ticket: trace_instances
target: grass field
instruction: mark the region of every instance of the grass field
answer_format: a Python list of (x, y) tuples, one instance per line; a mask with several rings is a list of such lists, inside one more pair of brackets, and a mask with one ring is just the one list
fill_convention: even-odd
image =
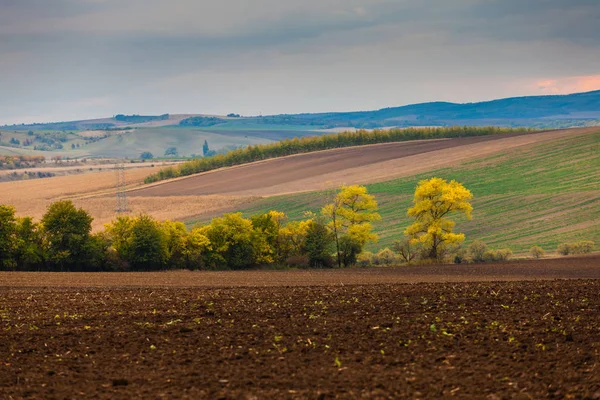
[[(457, 167), (441, 169), (405, 178), (367, 185), (370, 193), (375, 194), (379, 203), (382, 220), (374, 226), (381, 238), (380, 242), (370, 246), (371, 250), (389, 246), (396, 240), (402, 237), (402, 232), (411, 222), (406, 215), (406, 210), (410, 207), (415, 187), (420, 180), (435, 176), (459, 181), (474, 193), (474, 213), (471, 222), (457, 217), (457, 230), (467, 235), (467, 242), (480, 238), (492, 247), (509, 247), (518, 253), (525, 253), (534, 245), (539, 245), (548, 251), (553, 251), (560, 242), (584, 239), (600, 242), (600, 131), (591, 134), (569, 137), (466, 162)], [(284, 211), (293, 219), (301, 218), (305, 210), (317, 211), (334, 192), (314, 192), (312, 193), (279, 196), (263, 199), (242, 210), (247, 215), (273, 209)]]

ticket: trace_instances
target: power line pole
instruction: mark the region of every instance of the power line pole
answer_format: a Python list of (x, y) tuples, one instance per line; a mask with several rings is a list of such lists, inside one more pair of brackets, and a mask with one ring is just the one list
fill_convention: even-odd
[(127, 200), (126, 193), (126, 179), (125, 168), (123, 163), (115, 164), (115, 169), (117, 181), (116, 192), (116, 207), (115, 212), (118, 214), (126, 213), (130, 211)]

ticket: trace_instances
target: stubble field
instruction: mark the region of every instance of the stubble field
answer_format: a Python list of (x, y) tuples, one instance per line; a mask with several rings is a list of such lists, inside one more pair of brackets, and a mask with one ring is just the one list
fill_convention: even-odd
[[(223, 282), (200, 279), (206, 273), (190, 273), (175, 284), (138, 282), (98, 284), (101, 274), (89, 274), (88, 286), (70, 280), (70, 274), (55, 274), (63, 282), (48, 280), (48, 276), (31, 274), (20, 283), (1, 275), (0, 304), (0, 397), (9, 398), (342, 398), (437, 398), (448, 397), (493, 399), (600, 398), (600, 256), (514, 263), (487, 265), (482, 272), (446, 283), (426, 283), (445, 280), (461, 266), (431, 266), (405, 274), (407, 285), (389, 278), (403, 275), (403, 270), (354, 270), (315, 272), (313, 278), (295, 274), (294, 283), (278, 277), (264, 283), (266, 276), (280, 273), (263, 271), (253, 277), (250, 272), (237, 284), (223, 272)], [(554, 280), (567, 277), (596, 279)], [(362, 276), (362, 283), (346, 278)]]

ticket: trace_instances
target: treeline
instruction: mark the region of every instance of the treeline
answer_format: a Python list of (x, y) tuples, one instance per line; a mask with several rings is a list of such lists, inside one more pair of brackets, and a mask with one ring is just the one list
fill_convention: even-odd
[(139, 115), (135, 114), (131, 115), (118, 114), (113, 117), (116, 121), (132, 123), (141, 123), (153, 121), (158, 120), (169, 120), (169, 114), (164, 114), (156, 116), (146, 115)]
[(9, 169), (29, 168), (37, 166), (45, 161), (45, 157), (43, 156), (12, 155), (10, 156), (0, 156), (0, 169)]
[(179, 123), (180, 126), (193, 127), (208, 127), (227, 122), (226, 120), (220, 118), (214, 117), (205, 117), (198, 116), (194, 117), (190, 117), (182, 120)]
[(158, 221), (147, 215), (119, 217), (105, 226), (104, 232), (92, 233), (91, 226), (93, 219), (85, 210), (76, 208), (70, 200), (59, 201), (50, 205), (40, 222), (34, 222), (31, 217), (17, 218), (13, 207), (0, 204), (0, 270), (85, 271), (128, 271), (178, 269), (202, 270), (227, 269), (242, 269), (273, 264), (300, 267), (325, 267), (353, 265), (366, 243), (376, 239), (369, 222), (380, 217), (373, 211), (377, 204), (364, 187), (352, 186), (341, 189), (333, 203), (324, 208), (321, 215), (308, 215), (306, 220), (287, 222), (285, 214), (274, 211), (245, 218), (240, 213), (226, 214), (205, 225), (199, 225), (188, 231), (182, 222)]
[(380, 143), (398, 142), (413, 140), (480, 136), (528, 131), (524, 128), (518, 129), (491, 127), (468, 127), (433, 128), (416, 128), (347, 132), (317, 136), (288, 139), (274, 143), (254, 145), (232, 151), (226, 154), (192, 160), (178, 165), (179, 166), (165, 168), (145, 179), (145, 184), (167, 179), (195, 174), (220, 168), (289, 155), (329, 149)]

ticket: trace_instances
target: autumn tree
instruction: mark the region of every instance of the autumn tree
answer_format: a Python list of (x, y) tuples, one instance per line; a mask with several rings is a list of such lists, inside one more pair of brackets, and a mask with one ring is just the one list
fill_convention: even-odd
[(291, 257), (295, 257), (302, 256), (305, 250), (304, 248), (306, 237), (309, 227), (313, 220), (308, 218), (307, 220), (297, 221), (291, 221), (279, 229), (279, 233), (277, 239), (277, 247), (276, 245), (277, 259), (280, 261), (284, 261)]
[(186, 264), (186, 268), (193, 270), (196, 269), (202, 269), (206, 264), (205, 257), (210, 251), (212, 249), (210, 241), (207, 236), (206, 236), (202, 227), (195, 227), (187, 236), (186, 241), (186, 245), (184, 249), (184, 255)]
[(209, 225), (203, 228), (203, 233), (209, 240), (211, 244), (211, 250), (208, 256), (209, 265), (216, 267), (228, 267), (234, 269), (240, 269), (255, 265), (266, 264), (271, 263), (273, 260), (270, 253), (270, 249), (266, 237), (255, 230), (251, 221), (242, 217), (242, 213), (226, 214), (219, 218), (214, 218)]
[(375, 241), (379, 238), (372, 231), (372, 226), (371, 222), (382, 219), (377, 212), (378, 207), (377, 203), (373, 195), (368, 194), (367, 189), (363, 186), (354, 185), (352, 186), (344, 186), (339, 190), (331, 204), (327, 204), (322, 210), (322, 214), (327, 217), (330, 221), (328, 225), (333, 233), (335, 241), (338, 267), (345, 266), (355, 263), (356, 257), (362, 250), (365, 244), (370, 241)]
[(452, 214), (461, 213), (470, 219), (472, 210), (470, 202), (473, 194), (461, 184), (453, 180), (449, 182), (440, 178), (433, 178), (419, 182), (414, 195), (413, 206), (408, 211), (408, 216), (414, 218), (415, 222), (406, 229), (405, 233), (413, 244), (423, 245), (424, 253), (429, 259), (440, 260), (447, 251), (449, 247), (461, 243), (465, 238), (464, 234), (459, 234), (452, 232), (456, 223), (447, 218)]

